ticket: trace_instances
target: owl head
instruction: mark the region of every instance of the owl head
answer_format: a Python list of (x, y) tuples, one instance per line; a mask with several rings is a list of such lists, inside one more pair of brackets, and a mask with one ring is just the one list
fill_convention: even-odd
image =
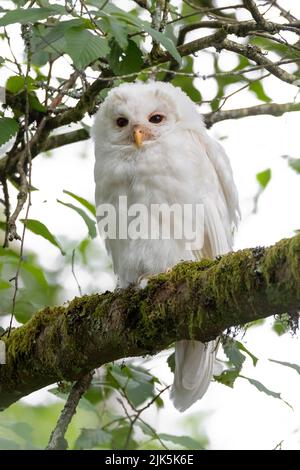
[(138, 83), (126, 83), (112, 89), (101, 106), (97, 115), (93, 131), (95, 139), (105, 136), (105, 141), (111, 145), (130, 147), (136, 150), (144, 148), (170, 136), (170, 134), (184, 128), (192, 130), (195, 126), (203, 126), (202, 119), (197, 112), (194, 104), (182, 90), (168, 83), (158, 82)]

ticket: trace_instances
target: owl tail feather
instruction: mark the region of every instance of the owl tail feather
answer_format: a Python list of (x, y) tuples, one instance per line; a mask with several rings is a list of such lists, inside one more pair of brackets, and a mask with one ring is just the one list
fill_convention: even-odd
[(218, 365), (216, 362), (216, 341), (212, 341), (206, 344), (196, 341), (183, 340), (176, 343), (175, 350), (175, 371), (174, 382), (171, 391), (171, 398), (176, 408), (180, 411), (184, 411), (203, 396), (207, 390), (213, 375), (217, 375), (220, 373)]

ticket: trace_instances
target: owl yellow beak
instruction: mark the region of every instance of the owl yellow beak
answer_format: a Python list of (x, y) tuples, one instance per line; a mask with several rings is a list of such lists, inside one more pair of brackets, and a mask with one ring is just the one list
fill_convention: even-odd
[(137, 126), (134, 127), (133, 134), (134, 141), (137, 146), (137, 147), (141, 147), (145, 138), (146, 135), (145, 132), (142, 127), (137, 125)]

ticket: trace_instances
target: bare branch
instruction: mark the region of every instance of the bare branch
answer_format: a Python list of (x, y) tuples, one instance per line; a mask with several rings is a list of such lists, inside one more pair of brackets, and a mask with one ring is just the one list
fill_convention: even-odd
[(85, 375), (76, 382), (72, 388), (55, 428), (52, 433), (48, 444), (46, 450), (64, 450), (68, 448), (68, 444), (65, 438), (65, 434), (72, 419), (75, 413), (80, 400), (83, 395), (89, 387), (93, 376), (93, 372), (92, 372)]
[(91, 138), (89, 133), (86, 129), (82, 128), (81, 129), (75, 130), (70, 132), (54, 135), (48, 138), (40, 148), (40, 152), (49, 151), (67, 145), (81, 141)]
[(237, 119), (246, 117), (250, 116), (265, 115), (280, 116), (287, 112), (291, 112), (300, 111), (300, 103), (286, 103), (280, 104), (272, 103), (268, 103), (247, 108), (243, 108), (230, 110), (219, 111), (210, 113), (204, 115), (205, 122), (208, 128), (214, 124), (221, 121), (231, 119)]
[[(177, 48), (179, 53), (183, 57), (187, 55), (193, 54), (201, 50), (205, 49), (209, 47), (214, 47), (218, 48), (219, 46), (227, 35), (227, 34), (224, 30), (220, 30), (215, 33), (195, 40), (188, 43), (182, 45)], [(156, 63), (164, 63), (172, 60), (171, 54), (167, 52), (159, 57)]]

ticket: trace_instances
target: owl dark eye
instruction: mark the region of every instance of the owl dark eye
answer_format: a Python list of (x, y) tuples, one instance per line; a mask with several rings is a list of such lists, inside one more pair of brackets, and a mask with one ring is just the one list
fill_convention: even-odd
[(128, 119), (123, 117), (119, 117), (116, 121), (116, 122), (118, 126), (119, 127), (123, 127), (127, 126), (129, 121), (128, 120)]
[(160, 123), (164, 118), (164, 116), (160, 114), (155, 114), (153, 115), (149, 118), (149, 122), (156, 124)]

